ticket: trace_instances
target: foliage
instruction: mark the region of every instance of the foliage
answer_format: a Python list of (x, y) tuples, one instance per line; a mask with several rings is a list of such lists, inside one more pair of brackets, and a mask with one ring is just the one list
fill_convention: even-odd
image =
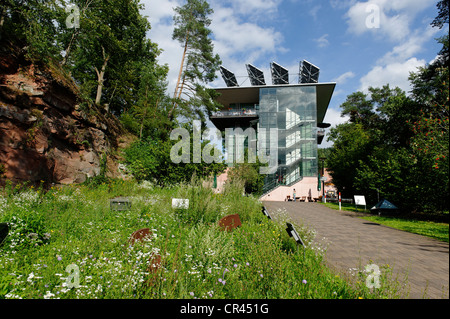
[(120, 119), (126, 128), (141, 139), (145, 139), (149, 137), (163, 140), (168, 139), (169, 134), (167, 130), (173, 126), (169, 121), (167, 114), (169, 106), (171, 106), (171, 101), (165, 94), (167, 84), (165, 80), (168, 70), (168, 66), (155, 66), (150, 63), (146, 65), (143, 65), (139, 73), (140, 82), (139, 85), (139, 98), (134, 106), (121, 114)]
[(55, 19), (61, 19), (64, 13), (64, 11), (55, 0), (51, 0), (46, 2), (35, 0), (28, 1), (22, 0), (6, 0), (2, 2), (2, 8), (1, 17), (4, 22), (0, 29), (0, 40), (7, 37), (15, 37), (20, 42), (27, 44), (24, 49), (29, 58), (37, 58), (44, 61), (48, 61), (49, 59), (58, 55), (60, 47), (53, 42), (58, 32), (58, 28), (55, 24)]
[(371, 151), (371, 147), (368, 133), (362, 129), (362, 125), (358, 124), (344, 123), (330, 130), (329, 140), (334, 140), (334, 145), (327, 159), (327, 167), (333, 179), (334, 184), (343, 194), (343, 196), (350, 196), (355, 193), (354, 182), (356, 178), (356, 173), (355, 169), (359, 164), (361, 160), (366, 158)]
[[(286, 220), (270, 221), (261, 213), (261, 205), (254, 197), (240, 196), (240, 205), (233, 206), (235, 198), (225, 194), (215, 194), (203, 188), (196, 182), (170, 188), (162, 188), (146, 183), (139, 184), (117, 180), (108, 185), (100, 185), (93, 190), (84, 186), (71, 186), (49, 189), (38, 202), (34, 189), (26, 189), (10, 197), (0, 196), (0, 221), (27, 228), (31, 221), (26, 219), (27, 209), (32, 207), (42, 229), (32, 225), (32, 231), (48, 233), (46, 241), (37, 245), (11, 246), (12, 241), (28, 238), (26, 234), (14, 231), (6, 244), (0, 246), (0, 298), (49, 299), (133, 299), (144, 298), (209, 299), (322, 298), (327, 299), (396, 298), (399, 292), (389, 280), (389, 272), (382, 271), (382, 287), (373, 291), (364, 286), (366, 274), (362, 270), (352, 282), (327, 268), (323, 262), (323, 250), (311, 244), (304, 249), (295, 245), (284, 229)], [(199, 209), (208, 219), (189, 220), (179, 218), (179, 213), (171, 207), (171, 198), (187, 194), (191, 200), (193, 217)], [(217, 224), (218, 218), (234, 212), (242, 216), (242, 226), (230, 232), (221, 232)], [(131, 210), (115, 211), (109, 208), (109, 197), (126, 196), (132, 200)], [(152, 234), (145, 241), (131, 245), (127, 242), (133, 232), (142, 228), (149, 228)], [(72, 273), (66, 268), (70, 265), (79, 267), (79, 286), (70, 286)], [(295, 226), (307, 245), (312, 242), (311, 232), (305, 227)], [(161, 257), (161, 264), (152, 272), (149, 261), (157, 254)], [(205, 195), (210, 204), (202, 207), (200, 202)]]
[[(108, 104), (110, 110), (118, 114), (134, 106), (142, 95), (139, 91), (139, 84), (142, 76), (136, 76), (144, 71), (151, 72), (155, 77), (160, 71), (155, 59), (160, 52), (156, 45), (146, 38), (146, 34), (150, 29), (150, 25), (146, 18), (142, 16), (139, 11), (142, 7), (137, 0), (130, 1), (126, 0), (102, 1), (90, 4), (82, 13), (80, 21), (80, 30), (72, 46), (71, 53), (67, 63), (74, 77), (80, 84), (83, 90), (98, 104)], [(83, 7), (83, 1), (79, 7)]]
[(169, 113), (169, 118), (173, 118), (176, 108), (181, 108), (178, 112), (182, 115), (188, 118), (196, 117), (205, 122), (205, 112), (209, 115), (217, 109), (217, 104), (214, 100), (215, 95), (215, 91), (204, 87), (204, 84), (211, 82), (217, 78), (216, 72), (218, 71), (221, 61), (219, 56), (213, 53), (213, 45), (211, 37), (212, 32), (209, 28), (211, 20), (208, 16), (213, 13), (207, 1), (203, 0), (187, 0), (184, 5), (175, 8), (173, 39), (178, 41), (183, 47), (183, 52), (179, 75), (174, 95), (175, 100), (172, 108)]
[[(190, 143), (189, 163), (180, 162), (175, 164), (170, 157), (172, 148), (177, 142), (170, 140), (166, 141), (149, 139), (138, 141), (132, 144), (128, 149), (124, 150), (125, 162), (131, 171), (134, 177), (139, 181), (144, 180), (148, 180), (160, 185), (171, 185), (183, 182), (189, 182), (194, 175), (201, 178), (206, 178), (219, 173), (225, 169), (225, 164), (221, 162), (208, 164), (203, 161), (194, 164), (193, 159), (194, 150), (192, 139)], [(200, 147), (204, 150), (209, 142), (205, 141)]]
[[(41, 1), (37, 0), (27, 1), (15, 1), (7, 0), (1, 14), (5, 22), (0, 30), (2, 37), (8, 36), (10, 40), (18, 42), (32, 60), (48, 62), (52, 61), (67, 70), (80, 88), (83, 99), (89, 103), (106, 104), (113, 113), (120, 114), (140, 103), (145, 96), (142, 90), (142, 80), (152, 89), (165, 80), (167, 66), (159, 66), (156, 59), (160, 52), (156, 44), (147, 39), (147, 32), (151, 29), (147, 19), (140, 14), (142, 7), (138, 0), (107, 0)], [(79, 26), (73, 24), (78, 17)], [(78, 7), (78, 11), (71, 11), (74, 6)], [(154, 81), (149, 85), (149, 79)]]
[(331, 173), (334, 183), (346, 198), (358, 194), (364, 194), (373, 205), (379, 197), (387, 197), (405, 212), (419, 211), (426, 212), (442, 212), (448, 210), (449, 176), (448, 148), (449, 144), (449, 126), (448, 117), (449, 109), (448, 36), (438, 39), (443, 46), (439, 56), (434, 62), (411, 74), (409, 78), (412, 86), (412, 94), (408, 96), (398, 88), (390, 89), (388, 84), (380, 88), (369, 88), (368, 93), (358, 92), (351, 94), (341, 106), (343, 115), (348, 115), (351, 120), (332, 129), (328, 139), (335, 143), (327, 157), (327, 166)]
[(449, 1), (445, 0), (441, 0), (437, 3), (438, 13), (438, 14), (431, 24), (434, 27), (438, 27), (440, 30), (444, 25), (449, 23)]
[(264, 165), (258, 161), (255, 163), (241, 163), (237, 164), (228, 171), (228, 179), (232, 182), (241, 180), (243, 182), (244, 186), (243, 186), (245, 193), (250, 194), (258, 195), (262, 194), (264, 182), (265, 175), (259, 173), (259, 168)]
[[(429, 154), (420, 151), (417, 146), (424, 138), (424, 148), (429, 149), (434, 148), (434, 156), (442, 161), (448, 156), (448, 132), (440, 131), (438, 136), (427, 137), (430, 131), (420, 133), (417, 128), (421, 121), (428, 123), (429, 117), (421, 120), (421, 104), (408, 97), (398, 89), (391, 90), (387, 85), (382, 88), (369, 88), (369, 96), (359, 91), (349, 96), (343, 106), (343, 113), (350, 115), (350, 121), (333, 128), (330, 133), (329, 139), (335, 142), (327, 160), (327, 166), (333, 178), (333, 182), (345, 197), (351, 197), (356, 194), (364, 194), (369, 202), (375, 204), (379, 196), (388, 198), (405, 211), (422, 210), (430, 211), (434, 209), (445, 210), (447, 198), (441, 195), (449, 192), (445, 182), (448, 178), (448, 165), (437, 169), (431, 170)], [(441, 146), (440, 153), (435, 145)], [(431, 139), (437, 139), (436, 143)]]

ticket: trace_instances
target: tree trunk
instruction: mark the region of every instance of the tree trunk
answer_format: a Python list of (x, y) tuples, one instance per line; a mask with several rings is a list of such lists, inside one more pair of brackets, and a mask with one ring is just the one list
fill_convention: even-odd
[(140, 130), (139, 139), (142, 140), (142, 136), (144, 123), (144, 120), (147, 114), (147, 108), (145, 108), (145, 109), (141, 123)]
[(68, 46), (65, 51), (65, 55), (61, 64), (62, 64), (63, 67), (65, 65), (67, 61), (71, 50), (71, 46), (72, 46), (74, 40), (79, 33), (79, 30), (76, 30), (72, 35), (71, 39), (68, 45)]
[(174, 98), (177, 98), (177, 93), (179, 88), (180, 82), (182, 76), (184, 65), (185, 58), (187, 50), (188, 43), (189, 37), (189, 32), (186, 36), (184, 48), (183, 54), (178, 77), (174, 95)]
[(176, 98), (180, 98), (182, 93), (182, 91), (184, 87), (185, 81), (185, 77), (183, 77), (183, 78), (180, 89), (178, 93), (178, 97)]
[[(187, 33), (186, 36), (183, 54), (178, 78), (174, 94), (174, 99), (182, 95), (181, 94), (182, 86), (179, 92), (178, 89), (179, 91), (180, 82), (182, 75), (184, 67), (184, 63), (187, 50), (189, 37), (189, 33)], [(170, 120), (171, 118), (172, 120), (173, 112), (177, 105), (175, 101), (173, 102), (173, 106), (169, 112), (168, 116)]]
[(144, 120), (147, 115), (148, 101), (148, 88), (146, 85), (145, 102), (145, 108), (144, 113), (142, 117), (140, 129), (140, 140), (142, 140), (142, 136), (144, 123)]
[(109, 55), (106, 55), (104, 48), (102, 46), (102, 49), (104, 61), (100, 73), (97, 68), (95, 68), (96, 74), (97, 72), (98, 82), (97, 91), (95, 103), (98, 105), (100, 104), (101, 97), (102, 95), (102, 91), (104, 79), (104, 76), (107, 64), (109, 59)]
[(3, 7), (0, 13), (0, 30), (1, 32), (4, 23), (6, 12), (6, 7)]

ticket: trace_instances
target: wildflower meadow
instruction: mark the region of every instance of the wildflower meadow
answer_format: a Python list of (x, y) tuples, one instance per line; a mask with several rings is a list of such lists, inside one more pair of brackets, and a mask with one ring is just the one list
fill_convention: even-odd
[[(368, 289), (365, 284), (366, 274), (361, 270), (354, 281), (327, 268), (324, 262), (325, 248), (315, 244), (315, 231), (300, 225), (295, 225), (306, 246), (299, 246), (286, 232), (286, 222), (294, 223), (281, 211), (272, 221), (261, 213), (262, 204), (255, 197), (242, 195), (242, 186), (229, 184), (222, 194), (217, 194), (199, 181), (162, 188), (145, 182), (140, 184), (132, 181), (112, 180), (94, 187), (87, 185), (53, 187), (47, 190), (23, 186), (5, 188), (0, 194), (0, 223), (8, 223), (9, 233), (0, 247), (0, 298), (11, 299), (148, 299), (314, 299), (396, 298), (396, 287), (387, 284), (378, 289)], [(243, 224), (232, 231), (222, 231), (218, 225), (218, 219), (230, 214), (238, 214)], [(130, 210), (111, 210), (109, 200), (118, 196), (127, 196), (132, 203)], [(150, 229), (150, 235), (132, 244), (129, 239), (132, 233), (143, 228)], [(177, 209), (172, 207), (171, 198), (189, 198), (189, 209)]]

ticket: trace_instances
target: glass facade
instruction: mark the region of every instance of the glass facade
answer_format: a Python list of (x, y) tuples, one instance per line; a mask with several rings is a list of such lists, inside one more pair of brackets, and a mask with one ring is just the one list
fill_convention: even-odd
[[(277, 144), (277, 150), (278, 164), (274, 173), (265, 176), (264, 191), (268, 191), (278, 185), (291, 185), (299, 181), (306, 176), (318, 176), (317, 155), (317, 119), (316, 86), (293, 86), (291, 87), (260, 88), (258, 138), (264, 142), (258, 146), (266, 150), (267, 156), (270, 151), (270, 144)], [(277, 128), (277, 142), (270, 133), (270, 129)]]

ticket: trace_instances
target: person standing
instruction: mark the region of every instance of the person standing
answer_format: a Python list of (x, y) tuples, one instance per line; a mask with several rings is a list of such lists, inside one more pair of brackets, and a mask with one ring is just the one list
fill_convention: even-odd
[(293, 200), (295, 203), (296, 199), (296, 191), (297, 190), (293, 189)]

